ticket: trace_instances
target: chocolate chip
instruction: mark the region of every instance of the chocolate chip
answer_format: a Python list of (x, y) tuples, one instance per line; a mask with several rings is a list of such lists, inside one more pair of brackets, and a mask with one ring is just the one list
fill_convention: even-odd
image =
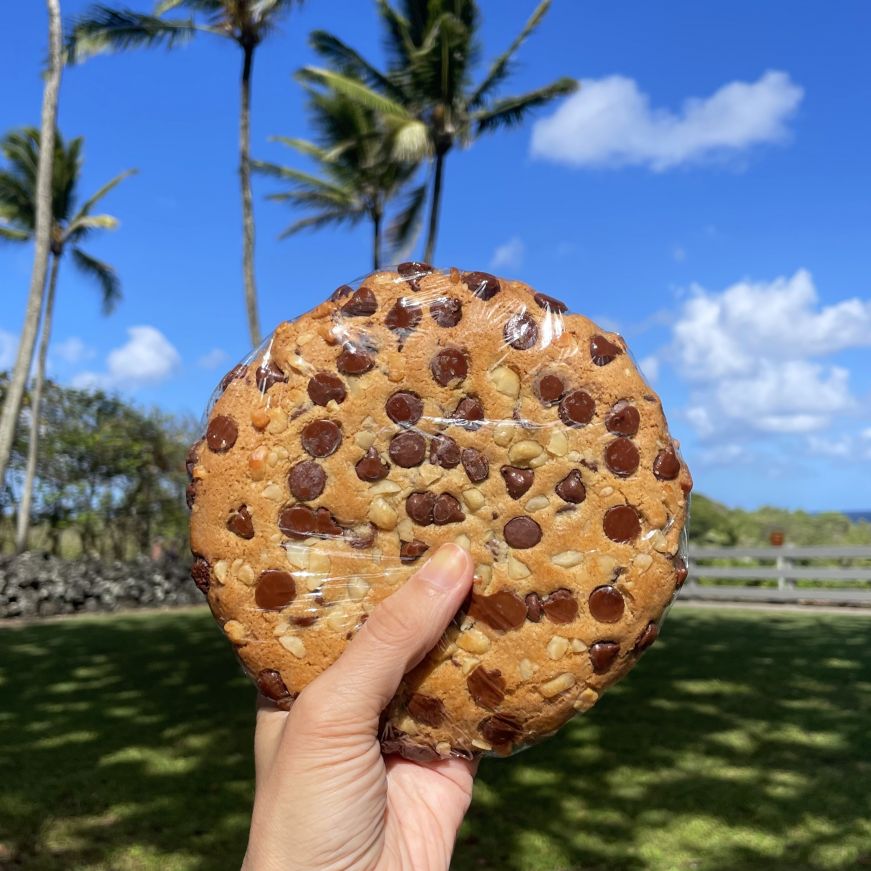
[(538, 340), (538, 326), (534, 318), (528, 312), (521, 312), (512, 316), (505, 325), (503, 334), (507, 344), (518, 350), (527, 350), (533, 347)]
[(446, 712), (443, 702), (439, 699), (415, 692), (408, 700), (407, 707), (409, 714), (417, 721), (433, 727), (439, 727), (446, 719)]
[(503, 714), (497, 714), (486, 718), (478, 724), (478, 729), (485, 740), (496, 748), (505, 747), (514, 743), (522, 735), (522, 725), (516, 718)]
[(338, 287), (329, 297), (329, 301), (337, 301), (348, 296), (353, 293), (353, 288), (346, 284)]
[(653, 464), (653, 471), (655, 476), (661, 480), (671, 480), (677, 477), (680, 471), (680, 462), (673, 447), (669, 447), (658, 452)]
[(370, 447), (362, 458), (355, 464), (355, 470), (359, 479), (368, 482), (373, 482), (381, 480), (387, 476), (390, 468), (389, 464), (381, 460), (380, 456), (374, 447)]
[(484, 708), (495, 709), (503, 700), (505, 696), (506, 683), (499, 669), (488, 670), (482, 666), (478, 666), (467, 676), (467, 687), (470, 695), (477, 704)]
[(509, 496), (513, 499), (518, 499), (528, 491), (534, 480), (534, 472), (529, 469), (524, 469), (508, 465), (501, 467), (500, 472), (505, 482), (506, 489)]
[(638, 410), (626, 400), (624, 399), (617, 402), (607, 414), (605, 420), (606, 427), (608, 431), (618, 435), (633, 436), (637, 433), (640, 421), (640, 416)]
[(210, 422), (207, 429), (206, 440), (211, 451), (222, 454), (232, 448), (238, 438), (238, 428), (236, 423), (231, 417), (224, 415), (216, 415)]
[(637, 470), (640, 459), (638, 450), (631, 440), (625, 437), (619, 437), (607, 445), (604, 452), (605, 463), (614, 474), (620, 477), (627, 477), (631, 475)]
[(308, 506), (296, 504), (282, 508), (278, 518), (278, 527), (283, 534), (299, 539), (304, 539), (309, 537), (334, 538), (343, 536), (343, 530), (335, 521), (328, 509), (324, 508), (313, 509)]
[(371, 370), (374, 366), (374, 360), (368, 352), (361, 348), (354, 346), (346, 346), (339, 355), (336, 362), (337, 368), (341, 373), (349, 375), (361, 375)]
[(536, 623), (540, 622), (543, 612), (542, 601), (538, 593), (532, 592), (525, 597), (525, 602), (527, 610), (527, 618), (532, 622)]
[(406, 431), (394, 436), (391, 440), (389, 447), (389, 457), (397, 465), (403, 468), (412, 468), (422, 463), (426, 453), (426, 441), (423, 435), (416, 432)]
[(468, 610), (469, 616), (495, 629), (502, 631), (519, 628), (525, 621), (527, 614), (527, 607), (523, 600), (515, 593), (508, 590), (501, 590), (491, 595), (483, 595), (472, 593)]
[(676, 589), (680, 589), (686, 580), (688, 575), (688, 568), (685, 561), (681, 556), (675, 557), (673, 562), (675, 571), (675, 585)]
[(533, 387), (535, 394), (544, 405), (552, 405), (559, 401), (563, 396), (567, 387), (560, 376), (550, 373), (544, 373), (535, 380)]
[(562, 587), (542, 599), (542, 608), (548, 619), (555, 623), (562, 624), (570, 623), (576, 618), (578, 611), (578, 606), (574, 593)]
[(589, 423), (592, 419), (595, 409), (594, 401), (586, 391), (578, 389), (571, 392), (562, 399), (559, 405), (559, 414), (562, 421), (568, 426), (581, 426)]
[(422, 492), (418, 491), (410, 494), (406, 500), (406, 511), (408, 515), (414, 523), (425, 526), (433, 523), (433, 514), (436, 495), (427, 491)]
[(265, 364), (257, 368), (255, 372), (255, 379), (258, 389), (263, 393), (267, 391), (276, 383), (287, 383), (288, 377), (280, 367), (273, 361), (269, 360)]
[(288, 699), (291, 695), (278, 671), (274, 669), (263, 669), (257, 674), (256, 683), (259, 690), (263, 695), (275, 701), (280, 701)]
[(565, 501), (574, 504), (578, 504), (584, 501), (586, 496), (586, 490), (579, 471), (575, 469), (569, 472), (555, 487), (555, 491), (558, 496)]
[(462, 452), (462, 464), (471, 482), (477, 483), (485, 480), (489, 474), (489, 463), (486, 456), (481, 452), (474, 448), (465, 448)]
[(608, 538), (616, 542), (628, 542), (633, 540), (641, 534), (641, 527), (638, 513), (634, 507), (627, 505), (619, 505), (608, 509), (605, 513), (603, 521), (603, 529)]
[(221, 380), (219, 385), (221, 392), (224, 392), (232, 381), (234, 380), (243, 378), (247, 372), (247, 366), (244, 364), (238, 364), (225, 374)]
[(377, 527), (372, 523), (367, 521), (360, 524), (348, 531), (347, 536), (348, 542), (352, 548), (359, 549), (366, 549), (370, 547), (374, 544), (377, 533)]
[(465, 516), (461, 509), (459, 501), (452, 495), (447, 493), (443, 493), (436, 497), (433, 506), (433, 522), (437, 525), (443, 525), (464, 520)]
[(420, 306), (405, 297), (397, 300), (386, 316), (384, 322), (387, 327), (392, 330), (405, 332), (409, 332), (417, 327), (420, 322), (422, 315)]
[(190, 573), (191, 577), (198, 588), (203, 594), (207, 594), (210, 585), (211, 577), (211, 571), (209, 562), (201, 556), (197, 556), (192, 565)]
[(542, 293), (535, 293), (533, 298), (536, 304), (541, 308), (549, 311), (553, 311), (561, 314), (568, 311), (568, 305), (557, 299)]
[(610, 585), (603, 585), (594, 589), (589, 596), (588, 605), (590, 613), (595, 620), (605, 623), (613, 623), (619, 621), (623, 615), (625, 608), (624, 598), (617, 589)]
[(437, 434), (433, 438), (430, 444), (430, 462), (443, 468), (454, 468), (460, 463), (461, 459), (460, 449), (456, 441), (452, 438), (448, 436)]
[(455, 326), (459, 323), (462, 317), (462, 304), (460, 300), (454, 297), (441, 297), (430, 304), (430, 314), (437, 324), (441, 327), (447, 328)]
[(462, 274), (462, 280), (473, 294), (483, 300), (489, 300), (501, 290), (501, 286), (499, 280), (491, 274), (485, 272), (475, 271)]
[(377, 309), (377, 300), (374, 293), (368, 287), (362, 287), (353, 293), (349, 300), (341, 307), (341, 312), (347, 316), (368, 316), (373, 314)]
[(433, 377), (437, 383), (444, 387), (454, 382), (459, 383), (463, 381), (467, 375), (469, 362), (465, 352), (456, 348), (444, 348), (434, 355), (430, 362), (430, 367)]
[(193, 470), (199, 460), (198, 449), (201, 442), (196, 442), (190, 448), (186, 456), (185, 465), (186, 472), (189, 479), (192, 479), (193, 475)]
[(289, 572), (276, 569), (262, 571), (257, 581), (255, 592), (255, 603), (262, 610), (281, 610), (294, 600), (296, 592), (295, 580)]
[(469, 430), (475, 430), (479, 428), (479, 422), (485, 420), (485, 414), (483, 406), (481, 402), (477, 397), (471, 396), (467, 396), (460, 400), (450, 417), (455, 420), (464, 422), (460, 425)]
[(301, 433), (301, 442), (303, 447), (312, 457), (327, 457), (337, 450), (342, 440), (342, 434), (338, 425), (330, 420), (320, 419), (312, 421), (305, 426)]
[(617, 356), (623, 353), (620, 347), (604, 337), (600, 335), (594, 335), (590, 340), (590, 351), (592, 362), (598, 366), (603, 366), (609, 363)]
[(318, 614), (310, 609), (309, 612), (303, 614), (291, 616), (290, 620), (296, 626), (305, 628), (314, 624), (318, 619)]
[(651, 620), (636, 641), (633, 650), (634, 653), (639, 654), (643, 652), (655, 642), (659, 634), (659, 629), (656, 623)]
[(519, 549), (525, 549), (535, 546), (541, 539), (541, 528), (532, 518), (525, 516), (518, 516), (507, 522), (503, 529), (505, 540), (509, 546)]
[(239, 537), (248, 540), (254, 538), (254, 527), (250, 512), (247, 506), (243, 504), (231, 512), (226, 522), (227, 529)]
[(315, 461), (302, 461), (292, 467), (288, 481), (290, 491), (295, 498), (302, 501), (307, 501), (315, 499), (323, 492), (326, 481), (326, 475), (323, 469)]
[(197, 487), (196, 482), (190, 482), (185, 489), (185, 499), (188, 509), (191, 510), (196, 500), (197, 494)]
[(617, 643), (609, 641), (602, 641), (592, 645), (589, 650), (590, 658), (594, 673), (601, 674), (607, 671), (619, 654), (620, 649)]
[(388, 398), (385, 404), (385, 410), (389, 418), (395, 423), (407, 425), (415, 425), (420, 419), (423, 412), (423, 402), (420, 396), (412, 391), (402, 390), (394, 393)]
[(346, 389), (341, 379), (331, 373), (319, 372), (310, 378), (307, 388), (308, 394), (312, 402), (320, 406), (326, 406), (332, 399), (340, 404), (346, 399)]
[(397, 267), (397, 272), (403, 277), (414, 292), (420, 292), (419, 278), (434, 271), (432, 266), (424, 262), (402, 262)]
[(589, 461), (585, 459), (580, 460), (580, 464), (591, 471), (596, 472), (598, 469), (598, 464), (594, 461)]
[(401, 541), (400, 546), (400, 560), (402, 564), (411, 564), (418, 560), (429, 548), (429, 545), (419, 539), (415, 539), (409, 542)]

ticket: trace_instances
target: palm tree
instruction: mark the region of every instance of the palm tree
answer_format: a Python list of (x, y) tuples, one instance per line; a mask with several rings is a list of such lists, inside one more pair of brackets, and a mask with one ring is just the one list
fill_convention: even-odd
[[(104, 313), (110, 313), (121, 297), (120, 282), (113, 268), (84, 251), (80, 245), (97, 229), (116, 229), (119, 221), (110, 215), (91, 213), (96, 204), (133, 171), (122, 173), (103, 186), (76, 210), (76, 188), (81, 173), (83, 140), (80, 136), (66, 144), (59, 133), (55, 133), (51, 206), (50, 251), (51, 271), (45, 293), (43, 322), (30, 408), (30, 435), (24, 485), (18, 512), (16, 539), (16, 552), (22, 552), (26, 546), (38, 450), (40, 410), (60, 262), (66, 251), (70, 251), (73, 262), (85, 276), (97, 283)], [(0, 151), (7, 159), (8, 167), (0, 172), (0, 215), (5, 221), (0, 227), (0, 237), (13, 241), (27, 241), (35, 235), (37, 180), (34, 170), (40, 159), (40, 132), (32, 127), (7, 134), (0, 142)]]
[[(171, 48), (184, 44), (200, 32), (234, 40), (242, 51), (239, 128), (240, 148), (239, 172), (240, 176), (243, 225), (243, 267), (248, 324), (252, 345), (259, 345), (261, 340), (254, 268), (255, 234), (251, 184), (250, 135), (250, 102), (253, 64), (256, 48), (276, 27), (281, 16), (303, 0), (161, 0), (152, 15), (98, 4), (75, 20), (67, 39), (68, 58), (72, 61), (103, 52), (162, 45)], [(186, 9), (191, 15), (186, 18), (165, 18), (165, 14), (175, 9)]]
[(511, 62), (519, 48), (538, 26), (551, 5), (551, 0), (542, 0), (510, 46), (492, 62), (486, 74), (476, 86), (470, 82), (479, 50), (477, 35), (480, 17), (477, 0), (402, 0), (400, 12), (386, 0), (376, 0), (385, 31), (388, 53), (388, 70), (384, 74), (336, 36), (319, 30), (312, 34), (313, 44), (320, 55), (347, 72), (307, 66), (300, 74), (303, 81), (320, 83), (380, 113), (393, 128), (397, 152), (402, 155), (431, 156), (434, 166), (428, 230), (424, 259), (430, 262), (434, 257), (446, 157), (455, 144), (469, 146), (477, 136), (521, 123), (532, 110), (577, 89), (578, 81), (566, 77), (524, 94), (497, 98), (495, 94), (511, 73)]
[[(33, 167), (36, 176), (33, 227), (35, 250), (27, 307), (16, 359), (0, 415), (0, 486), (2, 486), (10, 457), (42, 312), (43, 294), (48, 268), (51, 224), (52, 162), (49, 156), (53, 151), (59, 89), (63, 64), (61, 14), (58, 0), (47, 0), (49, 27), (49, 63), (44, 85), (41, 125), (41, 136), (48, 145), (47, 153)], [(6, 221), (5, 216), (0, 212), (0, 220)]]
[[(268, 162), (254, 161), (255, 170), (291, 182), (290, 190), (269, 195), (268, 199), (289, 202), (313, 213), (289, 225), (279, 237), (284, 238), (304, 229), (344, 223), (354, 225), (367, 218), (371, 221), (373, 230), (373, 269), (379, 269), (381, 262), (383, 222), (387, 205), (412, 179), (417, 169), (417, 161), (406, 162), (394, 158), (391, 141), (379, 123), (379, 116), (375, 111), (331, 90), (316, 91), (309, 88), (309, 105), (313, 123), (318, 133), (318, 142), (280, 137), (275, 140), (312, 159), (316, 165), (316, 175)], [(394, 234), (399, 245), (404, 243), (415, 229), (416, 219), (425, 195), (425, 186), (419, 186), (410, 192), (409, 205), (397, 219)]]

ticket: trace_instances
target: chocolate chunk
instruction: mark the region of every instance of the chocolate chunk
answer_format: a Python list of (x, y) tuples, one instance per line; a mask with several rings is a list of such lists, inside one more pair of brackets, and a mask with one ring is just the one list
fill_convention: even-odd
[(303, 628), (311, 626), (318, 620), (318, 614), (311, 609), (309, 611), (303, 614), (295, 615), (291, 616), (290, 620), (295, 625)]
[(559, 414), (562, 421), (568, 426), (581, 426), (589, 423), (592, 419), (595, 409), (594, 401), (586, 391), (578, 389), (571, 392), (562, 399), (559, 405)]
[(322, 507), (315, 510), (305, 505), (294, 504), (283, 508), (278, 517), (278, 527), (283, 534), (298, 539), (304, 539), (308, 537), (331, 538), (342, 537), (343, 529), (338, 525), (328, 509)]
[(433, 727), (438, 727), (444, 722), (447, 716), (443, 702), (439, 699), (415, 692), (408, 700), (407, 707), (409, 714), (417, 721)]
[(323, 492), (326, 481), (326, 474), (319, 464), (313, 461), (303, 461), (296, 464), (291, 470), (288, 481), (290, 491), (295, 498), (302, 501), (307, 501), (315, 499)]
[(420, 396), (412, 391), (402, 390), (394, 393), (388, 398), (385, 404), (385, 410), (388, 416), (393, 422), (403, 425), (415, 425), (420, 419), (423, 412), (423, 402)]
[(334, 400), (340, 404), (346, 399), (346, 390), (343, 382), (338, 376), (324, 372), (320, 372), (311, 377), (306, 388), (312, 402), (320, 406), (326, 406), (330, 400)]
[(414, 523), (425, 526), (433, 523), (433, 515), (436, 496), (432, 493), (427, 491), (422, 492), (417, 491), (410, 494), (406, 500), (406, 511), (408, 515)]
[(254, 527), (250, 512), (247, 506), (243, 504), (231, 512), (226, 522), (227, 529), (239, 537), (248, 540), (254, 538)]
[(595, 620), (605, 623), (613, 623), (619, 621), (623, 615), (625, 608), (625, 603), (623, 597), (617, 589), (610, 585), (603, 585), (594, 589), (591, 593), (588, 600), (588, 606), (590, 613)]
[(433, 506), (433, 522), (437, 525), (443, 525), (464, 520), (465, 516), (461, 509), (459, 501), (452, 495), (448, 493), (443, 493), (436, 497)]
[(289, 699), (291, 695), (278, 671), (274, 669), (263, 669), (257, 674), (256, 683), (259, 690), (263, 695), (275, 701), (281, 701)]
[(362, 287), (353, 293), (349, 300), (341, 307), (341, 312), (347, 316), (368, 316), (373, 314), (377, 309), (377, 300), (374, 293), (368, 287)]
[(661, 480), (671, 480), (677, 477), (680, 471), (680, 462), (673, 447), (660, 450), (655, 459), (653, 465), (653, 471), (655, 476)]
[(260, 392), (264, 393), (270, 389), (275, 383), (287, 383), (288, 377), (280, 367), (273, 361), (269, 360), (265, 364), (257, 368), (255, 372), (255, 381)]
[(596, 365), (603, 366), (609, 363), (617, 356), (623, 352), (620, 347), (604, 337), (600, 335), (596, 335), (590, 338), (590, 351), (592, 362)]
[(485, 708), (494, 709), (502, 702), (505, 696), (506, 683), (499, 669), (488, 670), (482, 666), (478, 666), (467, 676), (467, 687), (470, 695), (478, 705)]
[(528, 312), (521, 312), (512, 316), (504, 326), (504, 335), (505, 343), (517, 350), (527, 350), (535, 346), (539, 333), (538, 326), (534, 318)]
[(555, 487), (555, 491), (558, 496), (565, 501), (574, 504), (578, 504), (584, 501), (586, 496), (586, 490), (579, 471), (575, 469), (569, 472)]
[(489, 463), (486, 456), (481, 452), (474, 448), (465, 448), (462, 452), (462, 464), (471, 482), (478, 483), (485, 480), (489, 474)]
[(525, 516), (518, 516), (507, 522), (503, 529), (505, 540), (509, 546), (518, 549), (525, 549), (535, 546), (541, 539), (541, 528), (532, 518)]
[(236, 423), (231, 417), (224, 415), (216, 415), (209, 423), (206, 434), (206, 441), (210, 450), (217, 453), (223, 453), (232, 448), (238, 438), (238, 428)]
[(189, 450), (186, 456), (185, 465), (186, 472), (189, 479), (192, 479), (193, 475), (193, 470), (199, 460), (198, 449), (200, 442), (196, 442)]
[(620, 477), (627, 477), (631, 475), (637, 470), (640, 460), (638, 449), (627, 437), (619, 437), (607, 445), (604, 452), (605, 463), (614, 474)]
[(258, 608), (265, 610), (280, 610), (288, 605), (295, 599), (296, 587), (294, 579), (289, 572), (276, 569), (262, 571), (257, 581), (255, 592), (255, 602)]
[(353, 293), (353, 288), (346, 284), (338, 287), (329, 297), (329, 301), (337, 301), (348, 296)]
[(211, 571), (209, 562), (203, 556), (197, 556), (192, 565), (190, 573), (191, 577), (198, 588), (203, 594), (207, 594), (210, 585), (211, 577)]
[(415, 432), (407, 431), (396, 435), (392, 438), (389, 447), (389, 455), (392, 462), (403, 468), (412, 468), (422, 463), (426, 453), (426, 440), (422, 434)]
[(301, 433), (301, 442), (304, 449), (311, 455), (315, 457), (327, 457), (336, 451), (342, 442), (342, 435), (341, 430), (335, 422), (325, 419), (313, 420), (305, 426)]
[(542, 601), (538, 593), (532, 592), (525, 597), (525, 602), (527, 610), (527, 618), (532, 622), (536, 623), (540, 622), (543, 612)]
[(456, 441), (448, 436), (439, 434), (434, 436), (430, 444), (430, 462), (443, 468), (454, 468), (460, 463), (461, 459), (460, 449)]
[(420, 322), (422, 315), (420, 306), (409, 299), (403, 298), (397, 300), (386, 316), (384, 323), (389, 329), (406, 333), (416, 328)]
[(500, 472), (505, 482), (506, 489), (509, 496), (513, 499), (518, 499), (528, 491), (534, 480), (534, 472), (529, 469), (524, 469), (508, 465), (501, 467)]
[(374, 360), (368, 352), (361, 348), (354, 346), (345, 346), (339, 355), (336, 362), (338, 371), (348, 375), (361, 375), (371, 370), (374, 366)]
[(366, 521), (352, 528), (347, 534), (347, 540), (351, 547), (357, 549), (366, 549), (370, 547), (374, 544), (377, 533), (377, 528), (373, 523)]
[(570, 623), (576, 618), (578, 611), (578, 606), (574, 593), (562, 587), (542, 599), (542, 608), (544, 613), (552, 622), (560, 624)]
[(455, 326), (459, 323), (462, 317), (462, 304), (460, 300), (454, 297), (441, 297), (430, 304), (430, 314), (437, 324), (441, 327), (447, 328)]
[(368, 482), (373, 482), (381, 480), (387, 476), (390, 468), (389, 464), (381, 460), (380, 456), (374, 447), (370, 447), (362, 458), (355, 464), (355, 470), (359, 479)]
[(420, 292), (420, 287), (419, 278), (434, 271), (432, 266), (424, 262), (402, 262), (397, 267), (397, 272), (405, 279), (407, 283), (414, 292)]
[(467, 396), (460, 400), (453, 412), (451, 414), (451, 418), (458, 421), (463, 421), (462, 426), (469, 430), (474, 430), (478, 429), (480, 424), (476, 423), (485, 420), (485, 414), (483, 406), (481, 402), (477, 397), (471, 396)]
[(601, 641), (592, 645), (589, 650), (590, 658), (594, 673), (599, 674), (607, 672), (619, 654), (620, 650), (618, 643), (608, 641)]
[(431, 372), (437, 383), (444, 387), (454, 383), (460, 383), (467, 377), (469, 361), (465, 352), (456, 348), (444, 348), (435, 354), (430, 361)]
[(540, 308), (562, 314), (568, 312), (568, 306), (561, 301), (545, 294), (536, 292), (533, 297), (535, 302)]
[(485, 272), (475, 271), (462, 274), (462, 280), (473, 294), (483, 300), (488, 300), (500, 292), (501, 288), (499, 280), (491, 274)]
[(400, 548), (400, 560), (402, 564), (411, 564), (418, 560), (429, 548), (429, 545), (422, 541), (414, 538), (411, 542), (401, 541)]
[(678, 590), (682, 587), (688, 576), (688, 568), (685, 560), (681, 556), (676, 556), (673, 561), (675, 572), (675, 586)]
[(617, 402), (606, 416), (605, 423), (608, 431), (618, 435), (633, 436), (637, 433), (640, 422), (640, 416), (638, 410), (626, 400), (624, 399)]
[(651, 620), (636, 641), (633, 650), (634, 654), (639, 654), (643, 652), (655, 642), (659, 634), (659, 629), (656, 623)]
[(535, 394), (543, 404), (547, 406), (552, 405), (559, 401), (563, 396), (567, 387), (560, 376), (550, 373), (544, 373), (535, 380), (533, 387)]
[(225, 374), (221, 380), (219, 385), (221, 392), (224, 392), (232, 381), (234, 380), (243, 378), (247, 372), (247, 366), (244, 364), (238, 364)]
[(468, 610), (468, 615), (496, 630), (504, 631), (519, 628), (525, 621), (527, 614), (527, 608), (525, 602), (515, 593), (508, 590), (501, 590), (491, 595), (483, 595), (472, 593)]
[(627, 505), (619, 505), (608, 509), (605, 513), (603, 521), (603, 529), (608, 538), (616, 542), (628, 542), (637, 538), (641, 532), (641, 527), (638, 512), (634, 507)]
[(522, 733), (522, 725), (516, 718), (503, 714), (497, 714), (486, 718), (478, 724), (478, 729), (485, 740), (496, 748), (504, 748), (515, 743)]
[(196, 482), (190, 482), (185, 489), (185, 498), (188, 509), (191, 510), (196, 500), (197, 490)]

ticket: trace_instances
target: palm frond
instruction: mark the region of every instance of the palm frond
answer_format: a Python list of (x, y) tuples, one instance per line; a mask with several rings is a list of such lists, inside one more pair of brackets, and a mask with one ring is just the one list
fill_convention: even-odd
[(402, 99), (402, 92), (393, 82), (353, 49), (333, 34), (322, 30), (315, 30), (310, 34), (309, 41), (311, 46), (319, 55), (344, 74), (358, 78), (370, 87), (390, 96), (395, 99)]
[(106, 214), (99, 215), (80, 215), (66, 227), (65, 238), (71, 241), (76, 241), (82, 238), (92, 230), (98, 229), (109, 230), (115, 230), (119, 225), (119, 220), (113, 216)]
[(319, 83), (363, 106), (387, 116), (404, 120), (412, 118), (407, 109), (401, 104), (378, 93), (361, 82), (333, 71), (309, 66), (302, 69), (296, 75), (302, 81)]
[(509, 128), (521, 123), (530, 111), (548, 103), (560, 96), (572, 93), (578, 89), (578, 81), (566, 76), (547, 86), (519, 95), (505, 98), (494, 103), (486, 110), (482, 110), (472, 115), (472, 120), (476, 125), (478, 135), (501, 128)]
[(119, 184), (128, 177), (137, 174), (138, 170), (134, 169), (129, 169), (119, 174), (100, 188), (87, 200), (82, 204), (72, 222), (74, 222), (80, 218), (89, 214), (91, 208)]
[(426, 201), (428, 184), (425, 182), (409, 191), (402, 209), (394, 218), (387, 230), (387, 239), (393, 250), (410, 249), (414, 242), (420, 230), (423, 211)]
[(26, 231), (14, 228), (9, 226), (0, 220), (0, 240), (16, 242), (25, 242), (30, 239), (31, 233)]
[(327, 159), (326, 156), (327, 152), (321, 147), (310, 141), (292, 137), (274, 136), (268, 140), (285, 145), (301, 153), (319, 160)]
[(409, 21), (404, 17), (386, 0), (377, 0), (378, 11), (387, 32), (385, 47), (391, 60), (391, 66), (395, 69), (401, 70), (406, 68), (413, 52), (415, 47), (411, 37)]
[(108, 264), (89, 255), (77, 247), (73, 247), (72, 252), (73, 261), (82, 273), (96, 282), (101, 290), (101, 301), (104, 314), (110, 313), (121, 298), (121, 289), (120, 280), (114, 269)]
[(392, 155), (399, 161), (416, 163), (431, 153), (432, 149), (427, 126), (421, 121), (415, 120), (401, 125), (397, 130), (393, 139)]
[(332, 224), (340, 224), (349, 222), (353, 224), (358, 223), (363, 216), (362, 212), (358, 215), (352, 215), (343, 209), (323, 212), (298, 220), (282, 231), (278, 238), (284, 239), (304, 229), (315, 229)]
[(252, 161), (252, 169), (260, 173), (271, 177), (285, 179), (311, 187), (315, 189), (336, 194), (344, 193), (343, 189), (339, 186), (331, 183), (317, 176), (274, 163), (261, 161)]

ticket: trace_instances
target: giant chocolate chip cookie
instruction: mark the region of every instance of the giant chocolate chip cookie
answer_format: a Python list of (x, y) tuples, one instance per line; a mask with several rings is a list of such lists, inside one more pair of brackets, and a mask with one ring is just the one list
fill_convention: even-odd
[(453, 540), (469, 550), (477, 567), (474, 592), (437, 649), (408, 676), (383, 717), (383, 748), (416, 758), (510, 751), (551, 733), (624, 674), (657, 636), (662, 615), (687, 575), (680, 549), (691, 480), (668, 433), (659, 400), (637, 371), (620, 336), (605, 333), (554, 298), (484, 272), (435, 271), (425, 264), (404, 263), (394, 272), (373, 273), (357, 287), (341, 286), (322, 304), (296, 321), (281, 324), (265, 347), (225, 376), (209, 413), (207, 430), (189, 456), (193, 577), (261, 691), (284, 707), (338, 655), (378, 602), (391, 594), (440, 543)]

